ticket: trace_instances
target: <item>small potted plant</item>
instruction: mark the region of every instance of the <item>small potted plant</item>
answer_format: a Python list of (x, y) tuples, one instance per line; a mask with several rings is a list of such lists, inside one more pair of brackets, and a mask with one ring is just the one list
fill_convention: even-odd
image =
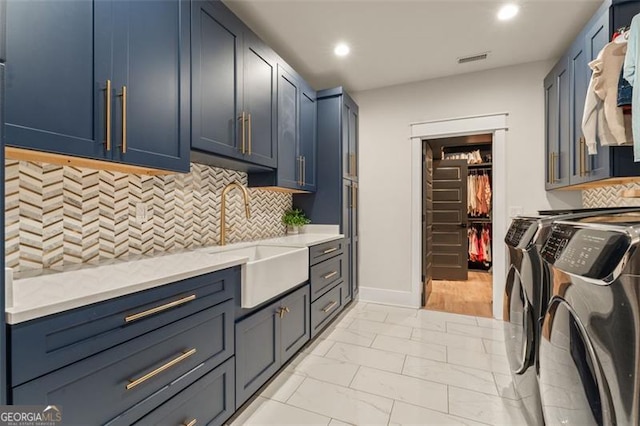
[(303, 211), (299, 209), (292, 209), (286, 211), (282, 217), (282, 221), (287, 227), (287, 234), (291, 235), (299, 233), (301, 227), (311, 222), (305, 215)]

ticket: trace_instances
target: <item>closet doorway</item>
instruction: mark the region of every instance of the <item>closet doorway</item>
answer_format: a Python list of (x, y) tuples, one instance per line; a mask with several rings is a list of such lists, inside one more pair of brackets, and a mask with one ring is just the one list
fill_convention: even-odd
[(493, 317), (493, 280), (492, 274), (493, 230), (492, 218), (493, 206), (493, 186), (492, 163), (493, 153), (492, 134), (476, 135), (423, 141), (423, 272), (425, 285), (423, 303), (426, 309), (478, 316)]

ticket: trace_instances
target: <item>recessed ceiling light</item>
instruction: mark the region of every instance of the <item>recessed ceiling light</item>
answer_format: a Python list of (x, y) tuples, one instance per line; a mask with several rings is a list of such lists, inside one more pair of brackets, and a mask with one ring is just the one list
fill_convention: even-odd
[(346, 56), (350, 53), (350, 49), (349, 46), (344, 43), (338, 43), (334, 49), (335, 56), (336, 55), (342, 57)]
[(506, 4), (499, 10), (498, 15), (498, 19), (504, 21), (509, 20), (513, 18), (518, 14), (519, 10), (519, 6), (515, 4)]

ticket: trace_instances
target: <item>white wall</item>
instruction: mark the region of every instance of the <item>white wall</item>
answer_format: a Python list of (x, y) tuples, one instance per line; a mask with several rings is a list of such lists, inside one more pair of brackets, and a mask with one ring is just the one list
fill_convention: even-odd
[(411, 170), (410, 123), (415, 122), (504, 112), (509, 113), (507, 139), (507, 205), (523, 207), (525, 213), (534, 213), (540, 209), (574, 207), (581, 207), (581, 193), (568, 191), (547, 193), (544, 188), (544, 103), (543, 80), (553, 64), (549, 62), (537, 62), (527, 64), (361, 92), (354, 94), (360, 108), (360, 283), (364, 295), (376, 295), (377, 299), (405, 300), (395, 292), (411, 292), (411, 234), (422, 230), (411, 228)]

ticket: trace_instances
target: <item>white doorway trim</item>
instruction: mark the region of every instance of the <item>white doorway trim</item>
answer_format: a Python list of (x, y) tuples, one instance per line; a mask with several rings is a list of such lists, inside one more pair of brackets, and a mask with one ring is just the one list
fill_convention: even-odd
[[(508, 113), (491, 114), (414, 123), (410, 124), (411, 129), (412, 195), (411, 226), (413, 230), (422, 230), (422, 140), (428, 140), (485, 133), (493, 133), (493, 243), (493, 316), (502, 320), (503, 304), (503, 297), (507, 266), (507, 251), (503, 243), (508, 225), (507, 202), (506, 198), (507, 186), (506, 161), (506, 137), (508, 129), (507, 123)], [(412, 232), (411, 255), (412, 304), (419, 306), (422, 289), (422, 232)]]

